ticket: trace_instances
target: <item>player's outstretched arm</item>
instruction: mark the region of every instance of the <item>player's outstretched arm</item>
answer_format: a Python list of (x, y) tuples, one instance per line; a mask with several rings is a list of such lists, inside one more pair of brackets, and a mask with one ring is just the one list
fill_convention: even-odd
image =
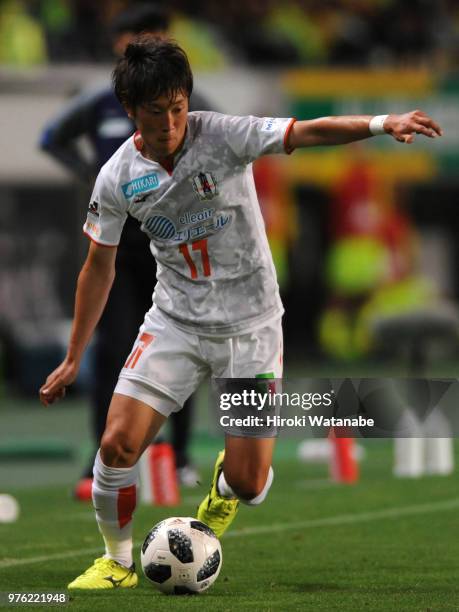
[(374, 117), (362, 115), (350, 116), (325, 117), (311, 120), (295, 122), (288, 136), (287, 146), (291, 149), (311, 146), (344, 144), (368, 138), (374, 135), (383, 134), (389, 134), (397, 141), (405, 143), (413, 142), (415, 135), (420, 134), (430, 138), (434, 138), (443, 134), (439, 125), (426, 114), (418, 109), (404, 114), (392, 114)]
[(41, 403), (46, 406), (65, 396), (65, 387), (73, 383), (77, 375), (84, 350), (88, 343), (101, 316), (107, 300), (115, 275), (115, 261), (117, 249), (103, 246), (91, 242), (87, 258), (80, 273), (78, 280), (75, 301), (75, 311), (70, 340), (66, 356), (63, 362), (49, 376), (39, 392)]

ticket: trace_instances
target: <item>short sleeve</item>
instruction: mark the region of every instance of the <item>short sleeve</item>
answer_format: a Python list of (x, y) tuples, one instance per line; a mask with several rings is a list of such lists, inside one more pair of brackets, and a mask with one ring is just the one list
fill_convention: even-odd
[(248, 163), (264, 155), (282, 153), (292, 153), (287, 148), (287, 141), (289, 132), (295, 120), (294, 118), (276, 118), (248, 116), (237, 116), (219, 115), (214, 113), (214, 122), (223, 133), (222, 135), (233, 152), (240, 159)]
[(126, 206), (119, 202), (115, 195), (115, 191), (114, 186), (110, 186), (103, 168), (97, 178), (91, 197), (88, 209), (87, 218), (83, 228), (84, 233), (96, 243), (106, 246), (117, 246), (120, 240), (121, 234), (127, 215)]

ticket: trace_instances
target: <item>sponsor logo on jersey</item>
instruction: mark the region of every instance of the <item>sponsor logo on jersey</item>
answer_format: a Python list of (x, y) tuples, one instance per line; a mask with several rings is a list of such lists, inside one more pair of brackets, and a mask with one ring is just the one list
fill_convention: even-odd
[(266, 118), (263, 123), (261, 129), (261, 131), (268, 132), (274, 131), (275, 128), (277, 123), (277, 119), (275, 118)]
[(99, 217), (99, 211), (98, 213), (99, 205), (97, 201), (91, 201), (88, 208), (88, 212), (92, 215), (96, 217)]
[(230, 226), (232, 221), (232, 215), (222, 213), (199, 225), (192, 227), (183, 229), (178, 231), (173, 238), (174, 241), (180, 242), (192, 240), (205, 237), (206, 236), (214, 234)]
[(191, 181), (195, 192), (201, 200), (210, 200), (218, 195), (218, 189), (216, 181), (213, 175), (209, 173), (200, 172), (197, 176), (193, 177)]
[(165, 240), (170, 239), (174, 237), (176, 233), (176, 228), (174, 224), (168, 217), (161, 215), (154, 215), (146, 220), (144, 224), (144, 229), (152, 239), (153, 238)]
[[(225, 229), (231, 225), (232, 219), (232, 215), (222, 213), (214, 216), (215, 209), (205, 209), (208, 211), (204, 220), (198, 225), (177, 230), (173, 222), (169, 218), (164, 215), (155, 215), (147, 219), (142, 226), (142, 230), (146, 232), (151, 239), (170, 241), (174, 243), (187, 241), (205, 237), (216, 233)], [(193, 216), (195, 213), (186, 213), (179, 218), (182, 223), (187, 215)], [(203, 213), (206, 211), (199, 211)]]
[(200, 211), (194, 213), (190, 212), (185, 213), (179, 217), (179, 222), (182, 224), (190, 224), (205, 221), (213, 216), (215, 212), (215, 208), (207, 208)]
[(153, 190), (159, 187), (159, 181), (158, 174), (155, 172), (132, 180), (122, 185), (122, 190), (124, 195), (126, 199), (130, 199), (134, 196), (144, 192)]

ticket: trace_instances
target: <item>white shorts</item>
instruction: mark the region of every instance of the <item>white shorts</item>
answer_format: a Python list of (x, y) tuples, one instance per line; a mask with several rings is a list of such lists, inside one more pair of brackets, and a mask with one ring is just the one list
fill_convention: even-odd
[(180, 330), (157, 308), (148, 312), (132, 350), (120, 373), (115, 392), (137, 399), (151, 406), (166, 417), (172, 412), (179, 411), (187, 399), (207, 376), (215, 378), (253, 378), (264, 374), (274, 378), (282, 378), (282, 363), (283, 343), (281, 322), (280, 318), (251, 332), (227, 338), (220, 338), (200, 336)]

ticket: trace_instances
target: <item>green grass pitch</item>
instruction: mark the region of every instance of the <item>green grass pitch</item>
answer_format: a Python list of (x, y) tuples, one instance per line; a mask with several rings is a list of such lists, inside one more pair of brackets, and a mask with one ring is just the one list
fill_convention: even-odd
[[(459, 553), (459, 494), (457, 477), (430, 477), (418, 480), (396, 480), (391, 476), (392, 446), (388, 441), (366, 442), (367, 456), (363, 463), (361, 480), (356, 486), (339, 486), (328, 482), (326, 466), (301, 465), (294, 457), (293, 441), (280, 441), (275, 464), (275, 479), (268, 500), (258, 508), (242, 508), (233, 528), (222, 540), (224, 564), (219, 579), (208, 592), (198, 596), (167, 596), (155, 591), (142, 575), (137, 589), (74, 594), (67, 608), (74, 610), (160, 611), (164, 610), (235, 611), (305, 610), (324, 611), (406, 611), (429, 612), (459, 609), (458, 557)], [(12, 491), (20, 502), (22, 513), (19, 521), (11, 525), (0, 525), (0, 591), (62, 591), (67, 583), (88, 566), (100, 552), (100, 539), (90, 506), (73, 501), (64, 486)], [(166, 516), (194, 514), (198, 500), (206, 492), (203, 484), (199, 490), (185, 493), (182, 505), (173, 509), (142, 506), (137, 511), (134, 530), (136, 560), (138, 564), (141, 541), (152, 525)], [(206, 478), (210, 476), (210, 460)]]

